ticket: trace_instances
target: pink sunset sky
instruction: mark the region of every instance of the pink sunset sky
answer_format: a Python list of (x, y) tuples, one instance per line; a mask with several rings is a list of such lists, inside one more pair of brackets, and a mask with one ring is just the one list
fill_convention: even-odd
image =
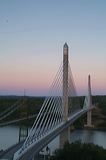
[(43, 96), (48, 95), (49, 88), (62, 61), (63, 46), (66, 41), (69, 47), (69, 60), (77, 90), (79, 95), (87, 95), (87, 79), (89, 73), (91, 76), (92, 90), (92, 94), (97, 95), (106, 94), (106, 76), (105, 72), (106, 68), (106, 1), (86, 1), (78, 0), (77, 3), (68, 0), (64, 1), (55, 0), (51, 2), (48, 0), (42, 1), (44, 0), (36, 1), (30, 1), (26, 0), (25, 3), (22, 0), (16, 1), (9, 0), (11, 1), (0, 1), (0, 95), (24, 95), (24, 88), (26, 91), (26, 95), (39, 96)]

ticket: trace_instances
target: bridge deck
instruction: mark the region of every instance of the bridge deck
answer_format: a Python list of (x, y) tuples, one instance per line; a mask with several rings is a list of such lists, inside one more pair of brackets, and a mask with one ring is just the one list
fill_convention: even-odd
[(22, 146), (23, 142), (24, 141), (21, 142), (16, 144), (12, 146), (8, 149), (3, 152), (0, 156), (0, 160), (3, 159), (12, 160), (15, 152)]
[[(41, 140), (31, 146), (30, 145), (27, 151), (25, 151), (25, 153), (18, 159), (21, 160), (25, 160), (29, 159), (28, 160), (32, 158), (33, 155), (39, 153), (40, 150), (42, 149), (57, 136), (65, 129), (69, 126), (81, 116), (86, 113), (89, 109), (87, 108), (88, 109), (82, 109), (80, 110), (76, 113), (71, 116), (66, 123), (63, 123), (54, 130), (46, 135), (42, 138), (41, 139)], [(17, 152), (17, 149), (18, 151), (21, 146), (22, 146), (23, 142), (21, 142), (13, 146), (4, 152), (0, 158), (5, 159), (12, 160), (15, 152)], [(91, 108), (90, 109), (91, 109), (95, 108), (93, 107)]]

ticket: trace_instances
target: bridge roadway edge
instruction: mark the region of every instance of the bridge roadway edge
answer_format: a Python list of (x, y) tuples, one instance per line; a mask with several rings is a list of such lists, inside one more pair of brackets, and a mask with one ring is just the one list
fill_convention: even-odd
[(82, 109), (68, 120), (67, 122), (62, 124), (61, 126), (51, 133), (49, 135), (45, 136), (45, 138), (41, 140), (41, 141), (37, 143), (29, 149), (22, 154), (24, 155), (20, 155), (22, 156), (17, 159), (18, 160), (29, 160), (34, 156), (32, 155), (36, 155), (40, 151), (49, 143), (55, 138), (65, 129), (69, 126), (76, 120), (81, 116), (87, 112), (89, 110), (91, 110), (95, 107), (93, 107), (89, 109), (88, 108), (86, 109)]
[[(80, 110), (80, 114), (76, 113), (79, 115), (73, 117), (73, 118), (71, 117), (69, 121), (60, 127), (58, 128), (49, 135), (46, 136), (45, 139), (44, 139), (32, 147), (29, 152), (20, 158), (16, 160), (27, 160), (31, 158), (32, 158), (32, 156), (36, 154), (40, 151), (50, 142), (55, 138), (65, 129), (70, 125), (81, 116), (87, 112), (89, 110), (91, 110), (95, 107), (93, 106), (92, 108), (88, 109), (84, 109)], [(2, 155), (0, 155), (0, 159), (7, 158), (7, 159), (9, 158), (9, 160), (12, 160), (13, 157), (15, 152), (22, 146), (23, 142), (23, 141), (20, 143), (16, 144), (12, 146), (6, 150), (4, 151)], [(36, 153), (35, 151), (36, 148)], [(30, 157), (28, 156), (31, 155)], [(10, 156), (10, 158), (8, 157)], [(33, 153), (35, 154), (32, 154)]]
[(14, 153), (21, 147), (24, 141), (19, 142), (21, 143), (17, 143), (13, 145), (4, 151), (3, 152), (0, 156), (0, 160), (4, 158), (8, 159), (9, 157), (9, 160), (12, 160), (13, 158)]

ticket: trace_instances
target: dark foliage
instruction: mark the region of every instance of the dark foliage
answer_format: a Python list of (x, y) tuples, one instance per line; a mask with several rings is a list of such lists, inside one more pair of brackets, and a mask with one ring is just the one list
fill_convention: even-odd
[(21, 118), (21, 116), (26, 117), (25, 113), (26, 114), (31, 115), (38, 114), (39, 111), (41, 107), (44, 100), (44, 97), (30, 97), (24, 96), (26, 97), (22, 96), (24, 97), (18, 96), (0, 96), (0, 114), (7, 109), (13, 105), (20, 99), (22, 99), (22, 103), (21, 101), (20, 105), (19, 109), (18, 109), (5, 119), (2, 121), (0, 122), (10, 121), (16, 119)]
[(93, 144), (85, 144), (85, 143), (83, 144), (78, 141), (78, 142), (73, 143), (71, 144), (67, 143), (65, 144), (63, 149), (59, 149), (55, 151), (55, 154), (52, 158), (51, 156), (51, 160), (106, 160), (106, 150), (101, 147), (98, 146)]

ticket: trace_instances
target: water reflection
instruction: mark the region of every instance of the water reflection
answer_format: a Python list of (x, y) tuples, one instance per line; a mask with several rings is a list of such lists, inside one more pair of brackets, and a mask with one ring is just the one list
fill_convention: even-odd
[[(76, 130), (72, 132), (71, 131), (70, 138), (70, 142), (73, 142), (79, 140), (82, 142), (88, 143), (88, 142), (92, 143), (97, 144), (100, 146), (104, 146), (102, 147), (106, 148), (106, 132), (102, 131), (85, 130)], [(18, 141), (19, 131), (19, 127), (17, 126), (7, 126), (3, 127), (0, 127), (0, 150), (2, 149), (4, 150), (13, 145), (14, 143), (15, 145)], [(54, 151), (58, 146), (59, 148), (59, 138), (58, 136), (55, 140), (48, 145), (51, 149), (51, 151)]]
[(104, 146), (102, 147), (106, 148), (106, 132), (102, 131), (87, 130), (75, 130), (75, 131), (71, 133), (70, 141), (73, 142), (77, 141), (78, 140), (79, 140), (84, 143), (84, 142), (87, 143), (92, 143), (96, 144), (100, 146)]
[(6, 126), (4, 127), (0, 127), (0, 150), (3, 149), (4, 150), (18, 142), (19, 136), (18, 138), (19, 134), (19, 127), (17, 126)]

